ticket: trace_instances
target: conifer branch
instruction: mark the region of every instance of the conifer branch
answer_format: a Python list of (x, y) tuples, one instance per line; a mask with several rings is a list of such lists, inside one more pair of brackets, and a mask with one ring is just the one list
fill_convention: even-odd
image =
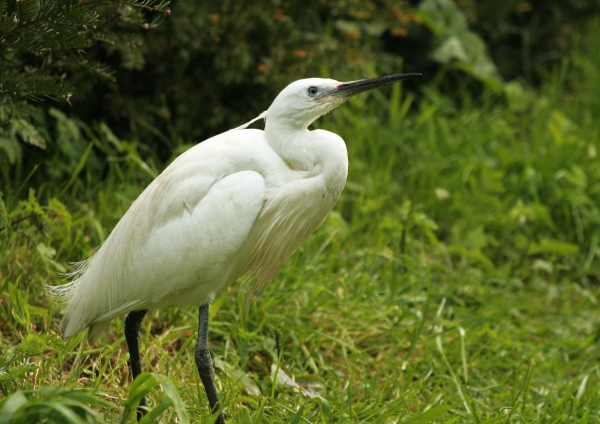
[(140, 30), (150, 28), (154, 25), (147, 22), (147, 12), (169, 15), (168, 0), (0, 0), (0, 107), (8, 112), (0, 116), (0, 132), (11, 127), (12, 138), (44, 148), (45, 140), (32, 124), (31, 112), (19, 116), (18, 110), (34, 110), (36, 102), (46, 99), (69, 101), (74, 92), (70, 81), (77, 75), (86, 75), (113, 80), (113, 72), (108, 66), (86, 57), (86, 49), (105, 40), (109, 42), (108, 52), (119, 51), (123, 65), (132, 68), (139, 68), (144, 62)]

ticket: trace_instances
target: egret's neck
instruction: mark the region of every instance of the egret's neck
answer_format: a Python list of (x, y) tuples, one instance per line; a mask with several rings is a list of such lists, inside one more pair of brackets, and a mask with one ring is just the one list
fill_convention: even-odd
[(309, 131), (306, 127), (298, 126), (267, 119), (265, 127), (265, 138), (274, 151), (292, 167), (298, 170), (306, 171), (310, 176), (321, 174), (326, 180), (342, 178), (345, 182), (348, 164), (346, 147), (341, 137), (331, 132), (320, 130)]
[(278, 122), (266, 122), (265, 129), (265, 139), (277, 154), (281, 157), (294, 168), (299, 170), (308, 171), (312, 170), (319, 161), (318, 154), (314, 149), (315, 141), (312, 132), (304, 128), (295, 126), (283, 125)]

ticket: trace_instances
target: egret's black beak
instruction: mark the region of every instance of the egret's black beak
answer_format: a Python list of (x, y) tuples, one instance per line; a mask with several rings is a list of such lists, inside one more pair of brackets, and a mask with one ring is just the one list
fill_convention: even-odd
[(388, 85), (422, 75), (419, 73), (408, 73), (404, 74), (399, 74), (370, 79), (365, 79), (342, 83), (329, 93), (328, 94), (335, 97), (347, 98), (354, 95), (362, 92), (368, 90), (382, 86)]

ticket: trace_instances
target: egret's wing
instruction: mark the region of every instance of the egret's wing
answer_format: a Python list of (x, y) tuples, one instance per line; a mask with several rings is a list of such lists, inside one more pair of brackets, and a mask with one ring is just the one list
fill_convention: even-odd
[[(221, 178), (217, 173), (204, 172), (193, 178), (185, 178), (195, 170), (184, 171), (188, 163), (182, 163), (170, 173), (166, 172), (154, 181), (132, 206), (94, 257), (85, 273), (77, 281), (63, 321), (63, 332), (66, 337), (73, 335), (90, 325), (139, 308), (146, 308), (169, 297), (194, 288), (192, 295), (200, 301), (230, 283), (237, 258), (236, 254), (248, 236), (265, 200), (265, 182), (263, 176), (253, 171), (236, 172)], [(190, 298), (188, 304), (196, 301)]]
[[(230, 282), (230, 275), (235, 270), (239, 250), (247, 238), (265, 201), (265, 184), (263, 176), (253, 171), (243, 171), (228, 176), (215, 183), (197, 206), (181, 204), (181, 216), (152, 231), (139, 262), (140, 266), (139, 272), (142, 279), (148, 282), (145, 290), (150, 301), (158, 302), (170, 294), (177, 293), (199, 285), (206, 287), (205, 293), (216, 292), (225, 284)], [(140, 287), (146, 286), (140, 282)]]

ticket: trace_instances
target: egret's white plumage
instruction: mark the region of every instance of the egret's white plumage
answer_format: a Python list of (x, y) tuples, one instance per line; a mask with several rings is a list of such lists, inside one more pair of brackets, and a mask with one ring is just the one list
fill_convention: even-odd
[(114, 317), (131, 311), (210, 302), (215, 294), (243, 276), (249, 276), (254, 291), (264, 285), (325, 218), (338, 199), (346, 181), (348, 165), (346, 148), (342, 138), (330, 132), (306, 129), (310, 123), (342, 102), (342, 98), (315, 100), (306, 94), (307, 87), (317, 87), (325, 92), (341, 84), (334, 80), (308, 79), (292, 83), (276, 99), (267, 112), (265, 130), (242, 129), (226, 132), (201, 143), (181, 155), (151, 183), (130, 208), (95, 255), (76, 272), (74, 280), (69, 285), (56, 288), (55, 292), (69, 301), (60, 327), (64, 337), (70, 337), (89, 327), (91, 339), (98, 336)]
[[(265, 117), (265, 131), (246, 129), (246, 125), (207, 140), (181, 155), (147, 187), (130, 208), (94, 256), (76, 267), (72, 282), (64, 286), (48, 288), (51, 294), (68, 302), (60, 328), (64, 337), (70, 337), (88, 328), (91, 341), (100, 335), (114, 317), (131, 311), (125, 322), (125, 336), (130, 352), (130, 364), (134, 379), (142, 372), (138, 340), (139, 327), (147, 310), (193, 304), (199, 306), (199, 329), (195, 359), (212, 411), (220, 410), (208, 344), (208, 305), (217, 293), (244, 275), (250, 280), (250, 295), (260, 289), (325, 218), (338, 199), (345, 184), (348, 168), (347, 151), (343, 140), (335, 134), (320, 130), (308, 131), (307, 127), (316, 119), (336, 107), (352, 95), (368, 89), (409, 78), (419, 74), (403, 74), (379, 78), (342, 83), (329, 79), (307, 79), (293, 82), (279, 94), (267, 112), (258, 117)], [(144, 413), (145, 399), (141, 399), (137, 415), (139, 421)], [(215, 423), (224, 424), (224, 417), (220, 413)]]

